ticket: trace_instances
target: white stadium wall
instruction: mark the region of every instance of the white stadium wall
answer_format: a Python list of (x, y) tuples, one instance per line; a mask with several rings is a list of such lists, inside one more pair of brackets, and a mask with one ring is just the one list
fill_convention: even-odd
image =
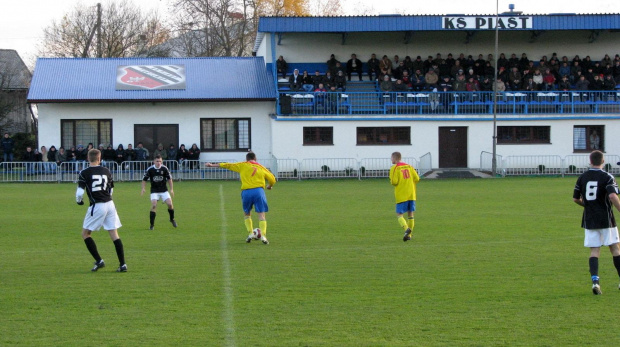
[[(122, 143), (126, 149), (128, 143), (134, 144), (134, 124), (178, 124), (179, 134), (179, 141), (188, 148), (195, 142), (200, 147), (200, 118), (251, 118), (251, 140), (252, 150), (261, 158), (271, 157), (271, 131), (269, 115), (274, 112), (274, 102), (236, 102), (220, 103), (214, 102), (208, 103), (184, 102), (168, 103), (162, 102), (150, 103), (104, 103), (38, 104), (39, 112), (39, 141), (40, 145), (59, 147), (61, 142), (61, 119), (112, 119), (113, 148)], [(206, 161), (227, 160), (245, 160), (245, 152), (201, 152), (201, 159)]]
[[(465, 45), (466, 33), (462, 31), (429, 31), (427, 32), (414, 32), (408, 44), (404, 43), (405, 34), (396, 32), (349, 33), (343, 46), (342, 35), (337, 33), (286, 33), (282, 35), (281, 44), (275, 46), (276, 56), (283, 55), (286, 61), (290, 63), (326, 62), (332, 53), (342, 62), (346, 63), (352, 53), (356, 53), (359, 59), (366, 63), (372, 53), (376, 53), (379, 59), (385, 54), (391, 59), (398, 54), (402, 61), (407, 54), (414, 60), (419, 54), (423, 60), (429, 55), (434, 57), (440, 52), (444, 58), (451, 52), (456, 59), (461, 52), (466, 56), (471, 55), (476, 59), (479, 54), (483, 54), (485, 58), (494, 52), (494, 31), (477, 31), (469, 43)], [(617, 54), (620, 43), (619, 33), (603, 32), (594, 43), (589, 43), (590, 31), (582, 30), (572, 30), (570, 31), (549, 31), (544, 33), (533, 43), (529, 43), (531, 31), (501, 31), (499, 37), (499, 53), (505, 53), (508, 59), (513, 52), (520, 58), (522, 53), (527, 53), (529, 60), (538, 60), (545, 54), (549, 59), (554, 51), (560, 57), (565, 55), (571, 60), (576, 54), (583, 58), (589, 54), (593, 61), (601, 60), (606, 53), (612, 57)], [(264, 54), (267, 62), (271, 61), (270, 46), (270, 34), (266, 34), (262, 43), (260, 53)]]
[[(485, 152), (492, 152), (492, 143), (493, 125), (492, 121), (448, 121), (328, 121), (273, 121), (273, 153), (276, 158), (284, 159), (352, 158), (358, 160), (366, 158), (388, 158), (392, 152), (399, 151), (406, 157), (418, 158), (427, 153), (432, 154), (432, 168), (439, 168), (439, 127), (467, 127), (467, 168), (480, 168), (480, 153)], [(615, 134), (620, 133), (620, 122), (601, 119), (553, 120), (525, 120), (519, 121), (498, 121), (497, 126), (549, 126), (551, 139), (550, 144), (498, 144), (497, 153), (503, 156), (556, 155), (565, 156), (574, 154), (573, 147), (573, 127), (587, 125), (605, 125), (605, 144), (606, 152), (617, 153), (620, 149), (620, 142)], [(401, 127), (411, 126), (411, 145), (357, 145), (356, 127)], [(333, 127), (333, 145), (319, 146), (315, 145), (303, 146), (303, 127)]]

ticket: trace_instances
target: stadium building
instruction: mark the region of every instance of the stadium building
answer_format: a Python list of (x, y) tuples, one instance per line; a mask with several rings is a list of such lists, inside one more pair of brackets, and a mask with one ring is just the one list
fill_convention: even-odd
[[(253, 58), (155, 58), (99, 59), (39, 59), (28, 99), (39, 106), (39, 143), (69, 146), (84, 142), (122, 144), (142, 142), (152, 149), (158, 144), (198, 144), (202, 149), (201, 160), (241, 160), (249, 148), (264, 158), (290, 159), (387, 158), (392, 151), (401, 151), (405, 157), (428, 158), (431, 168), (483, 168), (493, 146), (494, 118), (497, 125), (497, 153), (503, 157), (537, 155), (567, 156), (586, 153), (597, 147), (589, 140), (594, 131), (599, 135), (598, 147), (606, 152), (618, 150), (620, 143), (614, 134), (620, 131), (620, 95), (617, 90), (591, 91), (573, 89), (564, 91), (557, 87), (532, 91), (505, 90), (495, 98), (490, 91), (464, 92), (445, 92), (429, 89), (382, 92), (379, 82), (369, 82), (367, 62), (371, 55), (417, 59), (457, 57), (462, 53), (475, 59), (481, 54), (486, 61), (495, 51), (495, 16), (481, 15), (407, 16), (392, 15), (365, 17), (261, 17)], [(569, 14), (527, 15), (515, 12), (500, 14), (498, 52), (509, 58), (514, 53), (519, 58), (525, 53), (538, 69), (542, 57), (566, 56), (570, 64), (575, 56), (600, 62), (607, 53), (614, 61), (620, 42), (620, 14), (587, 15)], [(327, 61), (333, 53), (344, 69), (353, 52), (363, 62), (363, 82), (354, 74), (345, 89), (322, 95), (294, 89), (276, 73), (275, 62), (280, 55), (288, 62), (288, 76), (296, 69), (322, 75), (328, 70)]]

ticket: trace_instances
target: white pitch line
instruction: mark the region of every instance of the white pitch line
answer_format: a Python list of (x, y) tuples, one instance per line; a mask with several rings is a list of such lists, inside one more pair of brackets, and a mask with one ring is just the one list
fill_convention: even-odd
[(223, 306), (224, 304), (223, 320), (225, 324), (225, 335), (226, 346), (232, 347), (236, 347), (235, 334), (234, 309), (233, 302), (233, 292), (230, 271), (230, 263), (228, 255), (227, 242), (227, 223), (223, 191), (223, 186), (219, 185), (220, 206), (221, 218), (222, 222), (221, 227), (222, 229), (220, 245), (222, 257), (223, 286), (224, 298)]

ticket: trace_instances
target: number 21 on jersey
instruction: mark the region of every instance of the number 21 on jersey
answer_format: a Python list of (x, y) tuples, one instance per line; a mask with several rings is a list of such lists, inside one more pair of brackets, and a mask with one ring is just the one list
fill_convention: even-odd
[(104, 190), (106, 190), (108, 178), (106, 175), (92, 175), (93, 182), (92, 183), (92, 192)]

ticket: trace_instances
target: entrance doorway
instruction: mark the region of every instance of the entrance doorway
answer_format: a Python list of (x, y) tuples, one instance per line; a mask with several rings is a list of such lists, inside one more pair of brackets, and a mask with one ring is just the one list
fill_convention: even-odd
[(467, 127), (439, 127), (439, 168), (466, 168), (468, 163), (467, 152)]

